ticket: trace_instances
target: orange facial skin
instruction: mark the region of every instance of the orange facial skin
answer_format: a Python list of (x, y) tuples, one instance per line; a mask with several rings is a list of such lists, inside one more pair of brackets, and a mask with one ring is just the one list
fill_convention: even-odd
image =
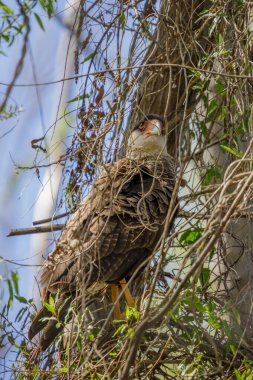
[(157, 120), (154, 120), (150, 121), (145, 121), (143, 124), (143, 135), (146, 137), (148, 137), (152, 135), (160, 135), (161, 133), (161, 126), (159, 121)]

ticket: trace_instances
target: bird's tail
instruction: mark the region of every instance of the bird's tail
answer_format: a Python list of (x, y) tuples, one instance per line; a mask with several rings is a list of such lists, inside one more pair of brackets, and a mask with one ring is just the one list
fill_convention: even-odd
[(42, 330), (44, 330), (40, 338), (38, 347), (39, 351), (43, 351), (48, 348), (53, 341), (56, 337), (62, 330), (64, 326), (64, 321), (70, 307), (73, 297), (72, 295), (61, 294), (59, 298), (56, 300), (55, 304), (52, 308), (48, 307), (48, 304), (44, 305), (40, 311), (36, 315), (29, 329), (28, 336), (29, 340), (31, 340)]

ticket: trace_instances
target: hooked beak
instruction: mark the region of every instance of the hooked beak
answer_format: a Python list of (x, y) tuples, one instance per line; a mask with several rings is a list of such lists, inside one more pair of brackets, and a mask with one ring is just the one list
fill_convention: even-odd
[(143, 134), (146, 138), (152, 135), (161, 135), (161, 122), (158, 120), (147, 120), (149, 121), (145, 121), (143, 127)]

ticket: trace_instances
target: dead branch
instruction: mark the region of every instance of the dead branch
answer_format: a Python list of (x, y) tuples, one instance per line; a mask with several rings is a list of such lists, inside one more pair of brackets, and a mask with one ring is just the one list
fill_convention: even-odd
[(46, 233), (51, 232), (58, 231), (62, 230), (65, 226), (65, 224), (56, 224), (58, 225), (54, 225), (42, 227), (32, 227), (28, 228), (12, 229), (7, 236), (8, 237), (24, 235), (31, 234), (42, 233)]

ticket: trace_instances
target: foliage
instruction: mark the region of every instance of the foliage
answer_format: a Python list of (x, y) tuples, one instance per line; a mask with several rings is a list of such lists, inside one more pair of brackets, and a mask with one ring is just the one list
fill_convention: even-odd
[(0, 53), (5, 55), (4, 50), (6, 51), (6, 46), (9, 47), (13, 44), (18, 36), (23, 34), (24, 29), (25, 25), (24, 21), (22, 17), (21, 6), (24, 12), (31, 17), (35, 17), (36, 20), (40, 28), (44, 30), (44, 26), (40, 16), (36, 12), (37, 8), (39, 12), (42, 10), (47, 14), (48, 18), (52, 18), (54, 4), (57, 0), (26, 0), (21, 2), (17, 1), (13, 1), (13, 3), (0, 1), (0, 16), (1, 20), (0, 33)]
[(35, 18), (36, 22), (42, 30), (44, 30), (44, 26), (40, 16), (37, 12), (37, 9), (42, 10), (46, 13), (49, 19), (52, 17), (54, 4), (56, 0), (17, 0), (11, 4), (6, 2), (0, 1), (0, 54), (6, 56), (5, 52), (11, 47), (16, 40), (21, 40), (17, 37), (23, 37), (23, 44), (21, 50), (20, 57), (17, 62), (14, 72), (13, 78), (7, 87), (7, 89), (4, 97), (0, 104), (0, 120), (7, 119), (16, 115), (20, 107), (10, 105), (7, 107), (14, 85), (22, 70), (27, 52), (27, 48), (31, 26), (31, 18)]

